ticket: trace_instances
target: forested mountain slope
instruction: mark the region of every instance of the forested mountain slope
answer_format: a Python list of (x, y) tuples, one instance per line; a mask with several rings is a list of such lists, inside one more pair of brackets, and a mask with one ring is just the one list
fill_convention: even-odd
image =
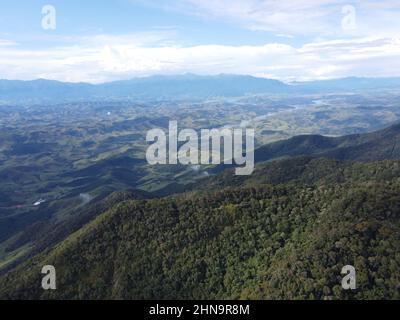
[(297, 156), (299, 157), (286, 158), (258, 163), (252, 175), (244, 176), (238, 176), (234, 174), (234, 169), (228, 169), (216, 175), (208, 177), (195, 184), (190, 185), (188, 189), (198, 192), (198, 191), (217, 190), (228, 187), (247, 186), (256, 186), (262, 184), (269, 184), (276, 185), (288, 183), (292, 183), (302, 186), (317, 184), (333, 184), (350, 182), (383, 181), (390, 180), (396, 177), (400, 177), (400, 161), (387, 160), (381, 161), (363, 162), (341, 161), (333, 159), (308, 156)]
[(53, 246), (67, 237), (72, 233), (78, 230), (99, 215), (120, 202), (126, 200), (152, 198), (152, 195), (140, 190), (134, 190), (133, 189), (118, 192), (114, 192), (107, 196), (100, 196), (94, 199), (89, 203), (79, 206), (75, 209), (59, 215), (47, 220), (34, 223), (24, 230), (8, 240), (4, 251), (11, 252), (29, 246), (30, 250), (13, 261), (7, 264), (0, 265), (0, 275), (28, 258), (48, 248)]
[[(0, 298), (115, 299), (191, 298), (208, 299), (218, 298), (291, 299), (325, 299), (352, 298), (363, 299), (400, 298), (400, 255), (398, 251), (400, 243), (400, 184), (398, 172), (399, 163), (386, 161), (369, 164), (338, 164), (323, 178), (328, 160), (304, 160), (303, 166), (311, 166), (292, 175), (299, 178), (273, 186), (249, 181), (249, 186), (199, 193), (195, 192), (162, 199), (138, 200), (121, 202), (55, 247), (40, 254), (19, 266), (0, 279)], [(46, 264), (55, 265), (57, 272), (57, 290), (45, 291), (41, 289), (41, 267)], [(340, 285), (342, 266), (354, 265), (357, 271), (357, 291), (343, 291)], [(312, 171), (316, 178), (308, 179)], [(305, 179), (308, 183), (296, 183)]]

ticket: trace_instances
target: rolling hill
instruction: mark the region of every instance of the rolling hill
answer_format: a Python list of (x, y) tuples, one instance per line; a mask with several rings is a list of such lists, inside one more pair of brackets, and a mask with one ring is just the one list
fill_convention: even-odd
[(260, 162), (289, 156), (310, 155), (331, 158), (342, 160), (367, 161), (390, 159), (400, 159), (400, 124), (396, 124), (388, 128), (378, 131), (370, 133), (350, 135), (341, 137), (328, 137), (317, 135), (304, 135), (266, 145), (261, 147), (255, 151), (255, 161)]

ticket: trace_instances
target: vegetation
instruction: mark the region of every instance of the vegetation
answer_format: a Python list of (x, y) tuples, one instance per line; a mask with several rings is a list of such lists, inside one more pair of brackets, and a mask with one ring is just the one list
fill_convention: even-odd
[[(310, 184), (301, 184), (291, 181), (275, 185), (261, 185), (210, 191), (200, 194), (196, 192), (160, 199), (125, 201), (115, 206), (53, 248), (45, 251), (17, 267), (0, 279), (0, 298), (115, 299), (223, 299), (227, 298), (242, 299), (400, 299), (400, 257), (398, 250), (400, 243), (400, 182), (398, 174), (398, 162), (383, 161), (372, 164), (338, 165), (329, 173), (335, 183), (319, 179), (311, 179)], [(45, 263), (54, 265), (57, 271), (58, 289), (53, 291), (42, 291), (40, 269)], [(346, 291), (341, 289), (341, 267), (349, 264), (355, 266), (357, 273), (357, 291)], [(311, 160), (315, 176), (322, 177), (328, 160)]]

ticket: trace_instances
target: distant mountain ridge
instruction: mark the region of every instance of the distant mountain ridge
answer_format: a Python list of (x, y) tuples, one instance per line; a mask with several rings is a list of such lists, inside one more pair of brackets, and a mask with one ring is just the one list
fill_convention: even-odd
[(0, 104), (15, 103), (54, 103), (109, 99), (147, 99), (151, 100), (168, 99), (202, 99), (222, 96), (226, 97), (241, 96), (249, 94), (302, 94), (347, 92), (383, 89), (395, 89), (400, 87), (400, 78), (362, 78), (352, 77), (339, 79), (303, 82), (286, 83), (276, 80), (243, 75), (232, 75), (224, 74), (213, 76), (202, 76), (191, 74), (174, 75), (155, 76), (110, 82), (101, 84), (77, 83), (72, 83), (41, 79), (28, 81), (12, 80), (0, 80)]
[(293, 156), (310, 155), (321, 157), (331, 158), (339, 160), (364, 161), (391, 160), (400, 159), (400, 124), (396, 124), (387, 128), (377, 131), (369, 133), (349, 135), (340, 137), (329, 137), (318, 135), (301, 135), (285, 140), (265, 145), (255, 151), (255, 161), (260, 162), (285, 157)]

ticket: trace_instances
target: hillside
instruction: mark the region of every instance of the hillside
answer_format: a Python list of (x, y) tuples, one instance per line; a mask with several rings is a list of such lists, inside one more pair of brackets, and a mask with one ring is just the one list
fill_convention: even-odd
[[(44, 219), (35, 221), (22, 231), (17, 233), (5, 242), (4, 253), (10, 253), (12, 257), (11, 261), (6, 261), (0, 264), (0, 275), (4, 273), (28, 258), (62, 241), (72, 233), (78, 230), (99, 215), (120, 202), (130, 199), (139, 199), (152, 198), (152, 195), (142, 191), (133, 189), (125, 191), (111, 192), (108, 196), (100, 195), (92, 199), (88, 203), (76, 204), (70, 199), (64, 202), (69, 202), (70, 208), (64, 203), (56, 207), (52, 207), (48, 210), (53, 214), (48, 219)], [(2, 229), (11, 228), (10, 224), (5, 224), (3, 218), (2, 225)], [(15, 258), (15, 252), (22, 252)], [(16, 223), (13, 224), (15, 229)]]
[[(211, 191), (201, 194), (190, 193), (162, 199), (126, 201), (117, 205), (52, 249), (47, 250), (19, 266), (0, 279), (0, 298), (115, 299), (157, 299), (206, 298), (301, 299), (363, 299), (400, 298), (400, 259), (397, 253), (400, 242), (400, 200), (399, 163), (387, 161), (372, 164), (336, 165), (329, 174), (335, 183), (323, 178), (327, 164), (323, 158), (302, 172), (303, 179), (310, 171), (321, 179), (310, 179), (308, 185), (298, 184), (293, 181), (274, 186), (262, 185)], [(40, 268), (45, 264), (52, 264), (57, 268), (58, 290), (45, 293), (40, 287)], [(340, 286), (340, 269), (347, 264), (355, 265), (357, 272), (358, 289), (353, 292), (343, 291)], [(312, 165), (306, 161), (303, 165)]]
[(228, 187), (244, 186), (248, 187), (260, 185), (264, 184), (277, 185), (290, 183), (301, 186), (305, 186), (318, 184), (329, 185), (340, 184), (349, 182), (356, 183), (358, 182), (363, 183), (370, 180), (379, 181), (400, 177), (400, 163), (397, 161), (377, 161), (365, 163), (353, 162), (324, 158), (318, 158), (310, 156), (300, 156), (296, 157), (258, 163), (252, 175), (246, 176), (238, 176), (234, 174), (234, 169), (226, 170), (216, 175), (208, 177), (186, 188), (195, 192), (211, 190), (217, 190)]
[(362, 134), (349, 135), (341, 137), (329, 137), (317, 135), (304, 135), (266, 145), (261, 147), (255, 151), (255, 160), (258, 162), (290, 156), (309, 155), (331, 158), (342, 160), (367, 161), (398, 159), (400, 158), (400, 124), (396, 124), (388, 128), (378, 131), (370, 133)]

